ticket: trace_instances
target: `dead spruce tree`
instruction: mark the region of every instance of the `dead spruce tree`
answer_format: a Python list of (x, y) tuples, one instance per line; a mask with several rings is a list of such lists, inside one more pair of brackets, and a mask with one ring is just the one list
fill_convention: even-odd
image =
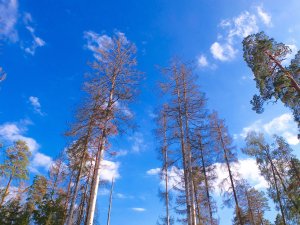
[(113, 38), (106, 38), (94, 49), (96, 60), (90, 65), (93, 72), (88, 75), (84, 87), (87, 94), (87, 100), (83, 107), (80, 109), (76, 119), (77, 120), (68, 133), (74, 138), (74, 142), (77, 147), (73, 149), (76, 153), (78, 157), (78, 161), (76, 164), (77, 169), (75, 183), (72, 196), (67, 224), (72, 224), (75, 205), (81, 180), (85, 169), (89, 164), (92, 165), (92, 172), (90, 175), (89, 182), (85, 185), (90, 185), (89, 190), (84, 189), (85, 197), (87, 199), (85, 224), (91, 225), (93, 222), (100, 176), (100, 170), (104, 152), (107, 147), (109, 137), (122, 131), (124, 123), (126, 126), (132, 115), (127, 108), (127, 103), (133, 100), (136, 93), (136, 88), (139, 78), (140, 73), (136, 70), (136, 60), (135, 56), (136, 48), (134, 44), (127, 40), (123, 33), (117, 32)]
[[(193, 158), (194, 171), (193, 180), (195, 188), (195, 196), (197, 203), (197, 211), (199, 216), (198, 220), (203, 222), (201, 223), (210, 225), (219, 224), (215, 216), (217, 208), (215, 203), (212, 197), (212, 193), (214, 190), (213, 185), (217, 177), (215, 171), (216, 167), (215, 164), (217, 156), (216, 152), (212, 149), (213, 142), (212, 142), (209, 130), (209, 123), (203, 121), (195, 130), (193, 134), (192, 148)], [(209, 122), (208, 116), (205, 112), (204, 116)]]
[(219, 162), (223, 163), (228, 173), (228, 177), (224, 179), (222, 183), (222, 187), (224, 194), (224, 203), (230, 206), (232, 201), (234, 201), (238, 219), (240, 225), (244, 225), (240, 207), (236, 188), (236, 184), (238, 179), (238, 174), (234, 173), (233, 168), (233, 164), (239, 162), (236, 155), (235, 148), (232, 143), (232, 139), (229, 134), (227, 127), (225, 125), (223, 120), (219, 119), (217, 114), (215, 111), (210, 117), (210, 123), (211, 135), (214, 140), (214, 145), (215, 151), (219, 154), (218, 161)]
[(169, 139), (173, 149), (177, 149), (181, 160), (177, 160), (177, 168), (182, 168), (183, 174), (183, 184), (184, 198), (178, 199), (177, 202), (182, 205), (186, 206), (185, 210), (180, 210), (180, 213), (186, 213), (186, 218), (185, 222), (189, 225), (195, 225), (201, 223), (198, 218), (196, 209), (195, 188), (193, 180), (194, 172), (192, 153), (192, 135), (197, 127), (203, 120), (203, 111), (205, 111), (205, 98), (202, 92), (199, 91), (199, 88), (195, 81), (196, 80), (192, 68), (189, 64), (184, 63), (177, 59), (176, 59), (171, 62), (171, 66), (162, 70), (162, 72), (166, 75), (167, 80), (161, 84), (164, 93), (166, 97), (166, 101), (169, 107), (165, 110), (167, 115)]
[(163, 108), (159, 114), (157, 119), (156, 122), (158, 124), (158, 128), (157, 128), (155, 133), (160, 145), (159, 148), (159, 158), (162, 162), (162, 166), (160, 174), (161, 178), (161, 179), (164, 183), (164, 191), (160, 190), (159, 193), (161, 200), (164, 202), (165, 206), (165, 215), (161, 217), (157, 224), (162, 225), (169, 225), (174, 224), (174, 220), (170, 213), (171, 200), (170, 197), (170, 191), (172, 188), (169, 184), (170, 177), (169, 172), (171, 166), (172, 166), (173, 162), (172, 157), (169, 156), (174, 153), (169, 149), (169, 141), (167, 131), (168, 133), (168, 127), (167, 115), (168, 105), (164, 104)]

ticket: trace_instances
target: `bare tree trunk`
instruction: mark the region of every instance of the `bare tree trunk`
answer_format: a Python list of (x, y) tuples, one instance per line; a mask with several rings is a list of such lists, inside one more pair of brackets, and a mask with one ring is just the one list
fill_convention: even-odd
[(71, 187), (72, 180), (74, 171), (72, 171), (68, 185), (66, 197), (65, 201), (64, 212), (64, 218), (63, 220), (65, 225), (66, 216), (67, 218), (68, 208), (68, 204), (70, 195)]
[(110, 193), (109, 207), (108, 211), (107, 224), (108, 225), (110, 225), (111, 209), (112, 207), (112, 199), (113, 193), (114, 183), (114, 179), (113, 177), (112, 182)]
[(192, 214), (191, 212), (192, 220), (192, 224), (195, 225), (197, 224), (195, 208), (195, 189), (193, 179), (192, 157), (191, 150), (191, 145), (189, 133), (188, 118), (187, 107), (187, 95), (186, 90), (187, 92), (186, 82), (185, 77), (186, 79), (186, 72), (183, 67), (181, 73), (182, 71), (183, 87), (184, 104), (185, 124), (185, 130), (187, 142), (186, 147), (187, 152), (188, 156), (188, 160), (189, 182), (191, 194), (190, 196), (191, 198), (191, 208)]
[(242, 218), (239, 205), (234, 183), (231, 169), (227, 154), (227, 152), (222, 135), (220, 128), (218, 128), (219, 137), (221, 141), (224, 155), (224, 157), (226, 164), (229, 175), (230, 180), (233, 193), (236, 207), (238, 217), (240, 225), (242, 225), (244, 224)]
[(96, 205), (97, 195), (98, 189), (99, 187), (101, 163), (103, 157), (104, 151), (105, 141), (105, 137), (102, 136), (100, 145), (98, 148), (95, 165), (93, 177), (92, 181), (90, 197), (89, 201), (89, 205), (87, 215), (86, 225), (92, 225), (93, 223)]
[(7, 184), (4, 192), (3, 195), (2, 200), (1, 198), (0, 209), (1, 209), (6, 197), (7, 197), (8, 193), (8, 190), (10, 186), (12, 180), (12, 176), (10, 176), (9, 179), (8, 184)]
[(86, 158), (88, 146), (88, 140), (89, 140), (92, 129), (92, 122), (90, 122), (89, 125), (86, 138), (85, 139), (84, 147), (81, 158), (79, 170), (77, 174), (76, 179), (74, 190), (74, 193), (73, 193), (70, 207), (68, 221), (67, 220), (67, 225), (72, 225), (73, 221), (73, 217), (75, 205), (75, 202), (77, 197), (80, 180), (81, 175), (82, 177), (82, 172), (84, 164), (85, 162), (86, 164)]
[(206, 168), (204, 160), (203, 149), (201, 137), (199, 137), (200, 139), (200, 146), (199, 146), (201, 157), (202, 166), (203, 170), (205, 183), (206, 195), (208, 203), (210, 218), (210, 224), (213, 225), (213, 216), (211, 202), (209, 190), (209, 186), (207, 177)]
[(271, 164), (271, 168), (274, 180), (276, 192), (277, 197), (277, 201), (279, 202), (280, 209), (283, 222), (283, 225), (286, 225), (285, 212), (284, 214), (283, 206), (281, 200), (280, 193), (278, 189), (277, 179), (276, 176), (273, 164)]
[(251, 202), (249, 198), (249, 195), (247, 190), (246, 189), (245, 187), (245, 192), (248, 206), (250, 214), (250, 218), (253, 225), (256, 225), (255, 220), (253, 214)]
[[(191, 215), (191, 206), (190, 197), (189, 173), (187, 161), (186, 150), (184, 139), (184, 133), (182, 121), (182, 113), (181, 104), (180, 93), (179, 89), (178, 78), (176, 78), (177, 92), (178, 104), (178, 116), (180, 132), (180, 136), (181, 148), (183, 160), (183, 166), (185, 189), (186, 200), (187, 208), (187, 213), (188, 225), (193, 225), (193, 221)], [(174, 74), (177, 75), (177, 71), (174, 71)]]
[(102, 134), (100, 138), (97, 153), (94, 171), (91, 188), (91, 190), (88, 209), (89, 209), (87, 215), (86, 225), (93, 225), (93, 221), (94, 217), (98, 190), (100, 177), (100, 167), (104, 152), (106, 140), (107, 124), (113, 118), (109, 118), (109, 114), (112, 109), (114, 93), (116, 82), (117, 74), (115, 70), (112, 76), (112, 81), (111, 88), (109, 94), (109, 98), (107, 103), (107, 107), (105, 111), (105, 115), (104, 119), (105, 121), (104, 125), (102, 129)]
[(165, 197), (166, 211), (166, 215), (167, 225), (170, 225), (169, 205), (169, 195), (168, 178), (169, 180), (168, 173), (168, 166), (169, 168), (168, 162), (168, 158), (167, 139), (166, 132), (167, 128), (166, 115), (164, 110), (163, 116), (163, 120), (164, 138), (163, 154), (164, 156), (164, 164), (165, 182)]

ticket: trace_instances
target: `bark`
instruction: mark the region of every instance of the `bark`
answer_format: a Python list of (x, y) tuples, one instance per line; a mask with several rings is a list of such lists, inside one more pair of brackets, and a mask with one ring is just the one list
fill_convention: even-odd
[[(178, 117), (180, 132), (181, 152), (182, 150), (183, 164), (184, 179), (185, 189), (186, 199), (187, 209), (187, 213), (188, 225), (193, 225), (193, 221), (191, 215), (191, 208), (189, 184), (189, 173), (186, 156), (186, 149), (184, 139), (184, 132), (182, 118), (182, 113), (181, 104), (180, 93), (179, 88), (178, 79), (176, 76), (176, 82), (177, 88), (176, 88), (178, 104)], [(177, 71), (174, 71), (174, 74), (177, 74)]]
[(197, 224), (196, 220), (195, 203), (195, 189), (193, 179), (192, 157), (191, 152), (191, 145), (189, 133), (189, 129), (187, 108), (188, 108), (187, 103), (187, 96), (186, 77), (186, 72), (183, 67), (182, 70), (184, 70), (180, 72), (182, 72), (183, 86), (184, 105), (185, 123), (185, 130), (187, 142), (186, 147), (187, 147), (188, 161), (188, 169), (190, 189), (191, 193), (191, 208), (192, 214), (191, 212), (192, 220), (192, 224), (195, 225)]
[(110, 194), (109, 207), (108, 212), (107, 225), (110, 225), (111, 209), (112, 207), (112, 200), (113, 192), (114, 184), (114, 180), (113, 178), (112, 182)]
[(234, 197), (234, 199), (236, 207), (238, 217), (239, 221), (240, 224), (242, 225), (244, 224), (242, 218), (239, 205), (234, 183), (231, 169), (227, 154), (227, 150), (224, 142), (220, 128), (218, 128), (218, 132), (219, 136), (221, 142), (224, 155), (224, 157), (226, 164), (229, 175), (231, 185)]
[(105, 115), (104, 119), (105, 121), (104, 126), (102, 130), (102, 135), (99, 140), (99, 143), (97, 153), (96, 160), (93, 177), (92, 181), (90, 198), (89, 203), (89, 208), (87, 216), (87, 220), (86, 225), (92, 225), (93, 223), (94, 216), (96, 204), (98, 188), (99, 187), (100, 173), (100, 166), (103, 156), (105, 147), (106, 139), (107, 126), (110, 121), (113, 118), (109, 118), (109, 113), (111, 112), (113, 103), (114, 94), (116, 82), (116, 79), (118, 75), (118, 70), (116, 67), (113, 71), (111, 88), (109, 94), (109, 98), (107, 103), (107, 107), (105, 111)]
[(75, 204), (78, 192), (79, 187), (80, 179), (81, 178), (84, 165), (86, 163), (86, 159), (88, 146), (88, 141), (90, 137), (92, 129), (92, 123), (90, 123), (88, 128), (87, 135), (85, 139), (84, 148), (82, 154), (80, 163), (79, 170), (77, 174), (75, 184), (74, 191), (71, 202), (69, 214), (67, 225), (72, 225), (73, 221), (73, 217), (75, 206)]
[(6, 197), (7, 197), (9, 188), (12, 181), (12, 175), (11, 177), (10, 175), (9, 180), (6, 186), (5, 190), (3, 194), (3, 196), (0, 203), (0, 209), (1, 209)]
[(205, 162), (204, 160), (203, 149), (201, 137), (198, 138), (200, 138), (200, 142), (199, 145), (200, 143), (199, 150), (200, 148), (201, 159), (203, 171), (205, 183), (206, 195), (208, 203), (209, 208), (210, 220), (210, 224), (213, 225), (213, 216), (211, 203), (209, 190), (209, 186), (207, 176)]
[(283, 225), (286, 225), (285, 212), (284, 214), (283, 206), (281, 200), (280, 193), (278, 189), (277, 179), (274, 168), (273, 164), (271, 164), (271, 168), (274, 181), (276, 192), (277, 200), (279, 204), (282, 218), (283, 222)]
[(250, 214), (250, 218), (253, 225), (255, 225), (255, 220), (253, 214), (251, 201), (250, 201), (248, 192), (245, 188), (245, 192), (247, 201), (248, 207)]
[(290, 72), (285, 69), (281, 64), (274, 56), (269, 53), (265, 51), (265, 53), (276, 65), (277, 66), (283, 71), (286, 76), (290, 81), (291, 82), (291, 86), (296, 90), (299, 96), (300, 96), (300, 87), (299, 85)]
[(165, 195), (166, 213), (167, 225), (170, 225), (169, 205), (169, 198), (168, 181), (168, 158), (167, 145), (166, 128), (167, 130), (166, 121), (166, 116), (164, 111), (163, 118), (164, 136), (164, 144), (163, 148), (164, 162), (165, 182)]

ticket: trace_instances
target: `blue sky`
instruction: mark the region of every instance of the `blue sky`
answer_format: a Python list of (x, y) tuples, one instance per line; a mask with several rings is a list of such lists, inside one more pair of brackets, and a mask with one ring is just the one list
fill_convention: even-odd
[[(107, 168), (101, 176), (108, 180), (112, 175), (117, 176), (111, 225), (154, 225), (163, 207), (157, 196), (159, 181), (154, 169), (160, 166), (157, 156), (155, 139), (152, 134), (154, 110), (160, 102), (157, 82), (162, 78), (155, 65), (166, 66), (172, 56), (179, 56), (186, 60), (194, 61), (201, 88), (207, 95), (209, 108), (217, 110), (226, 121), (238, 147), (242, 146), (245, 133), (250, 130), (258, 130), (270, 137), (274, 132), (285, 137), (294, 148), (298, 157), (300, 146), (296, 138), (297, 130), (289, 111), (279, 103), (275, 105), (267, 105), (263, 114), (259, 115), (252, 111), (249, 102), (253, 94), (257, 93), (252, 75), (242, 57), (241, 41), (246, 35), (263, 30), (270, 36), (290, 46), (294, 53), (298, 50), (300, 30), (299, 19), (300, 2), (296, 0), (284, 1), (211, 0), (170, 1), (164, 0), (139, 1), (135, 0), (119, 1), (83, 1), (75, 0), (47, 1), (0, 0), (1, 29), (0, 66), (7, 72), (7, 79), (0, 84), (0, 137), (8, 142), (21, 138), (28, 142), (33, 153), (30, 168), (33, 173), (44, 173), (53, 160), (65, 146), (67, 142), (63, 135), (73, 118), (75, 109), (80, 103), (82, 93), (81, 89), (84, 73), (89, 70), (87, 62), (94, 60), (85, 36), (85, 32), (95, 32), (97, 41), (104, 35), (111, 36), (118, 31), (124, 33), (127, 39), (136, 44), (138, 50), (137, 57), (139, 70), (145, 72), (146, 78), (141, 84), (140, 94), (130, 108), (139, 126), (137, 130), (130, 134), (113, 140), (112, 150), (123, 152), (117, 157), (107, 159)], [(240, 154), (244, 166), (239, 170), (258, 187), (263, 188), (264, 184), (255, 167), (254, 161)], [(105, 221), (108, 197), (105, 187), (99, 192), (98, 217), (101, 222)], [(232, 217), (228, 216), (229, 209), (220, 210), (220, 224), (229, 225)]]

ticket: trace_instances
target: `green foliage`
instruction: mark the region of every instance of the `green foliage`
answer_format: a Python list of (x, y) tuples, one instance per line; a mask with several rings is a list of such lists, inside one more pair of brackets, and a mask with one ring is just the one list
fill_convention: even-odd
[(275, 141), (270, 146), (265, 140), (263, 135), (252, 132), (248, 134), (246, 141), (246, 148), (243, 149), (243, 152), (251, 156), (255, 157), (262, 176), (265, 178), (269, 185), (268, 192), (269, 195), (273, 200), (281, 211), (282, 220), (288, 220), (285, 222), (290, 222), (299, 221), (300, 210), (299, 193), (300, 193), (299, 186), (299, 161), (295, 159), (292, 153), (292, 150), (286, 141), (282, 137), (274, 136)]
[(43, 198), (42, 201), (37, 203), (37, 209), (33, 211), (33, 218), (35, 222), (35, 224), (40, 225), (63, 225), (64, 223), (64, 215), (65, 215), (63, 202), (63, 198), (61, 197), (55, 198), (57, 199), (52, 199), (50, 194), (46, 194)]
[(259, 95), (254, 95), (252, 102), (253, 108), (258, 113), (263, 113), (263, 103), (275, 99), (274, 101), (281, 100), (284, 105), (290, 108), (293, 112), (294, 118), (300, 129), (300, 72), (300, 52), (297, 53), (289, 66), (284, 66), (282, 62), (292, 50), (285, 44), (276, 42), (274, 39), (268, 37), (264, 32), (250, 35), (243, 40), (243, 44), (244, 58), (248, 65), (251, 69), (255, 77), (256, 85), (259, 91)]
[(6, 203), (0, 210), (0, 224), (3, 225), (28, 225), (29, 223), (29, 219), (25, 212), (24, 208), (20, 202), (20, 199), (14, 198)]
[(20, 141), (16, 141), (12, 147), (10, 147), (6, 150), (6, 154), (4, 164), (0, 165), (0, 170), (5, 177), (11, 177), (14, 179), (24, 180), (28, 179), (28, 172), (29, 158), (31, 154), (28, 147), (24, 141), (18, 140)]

